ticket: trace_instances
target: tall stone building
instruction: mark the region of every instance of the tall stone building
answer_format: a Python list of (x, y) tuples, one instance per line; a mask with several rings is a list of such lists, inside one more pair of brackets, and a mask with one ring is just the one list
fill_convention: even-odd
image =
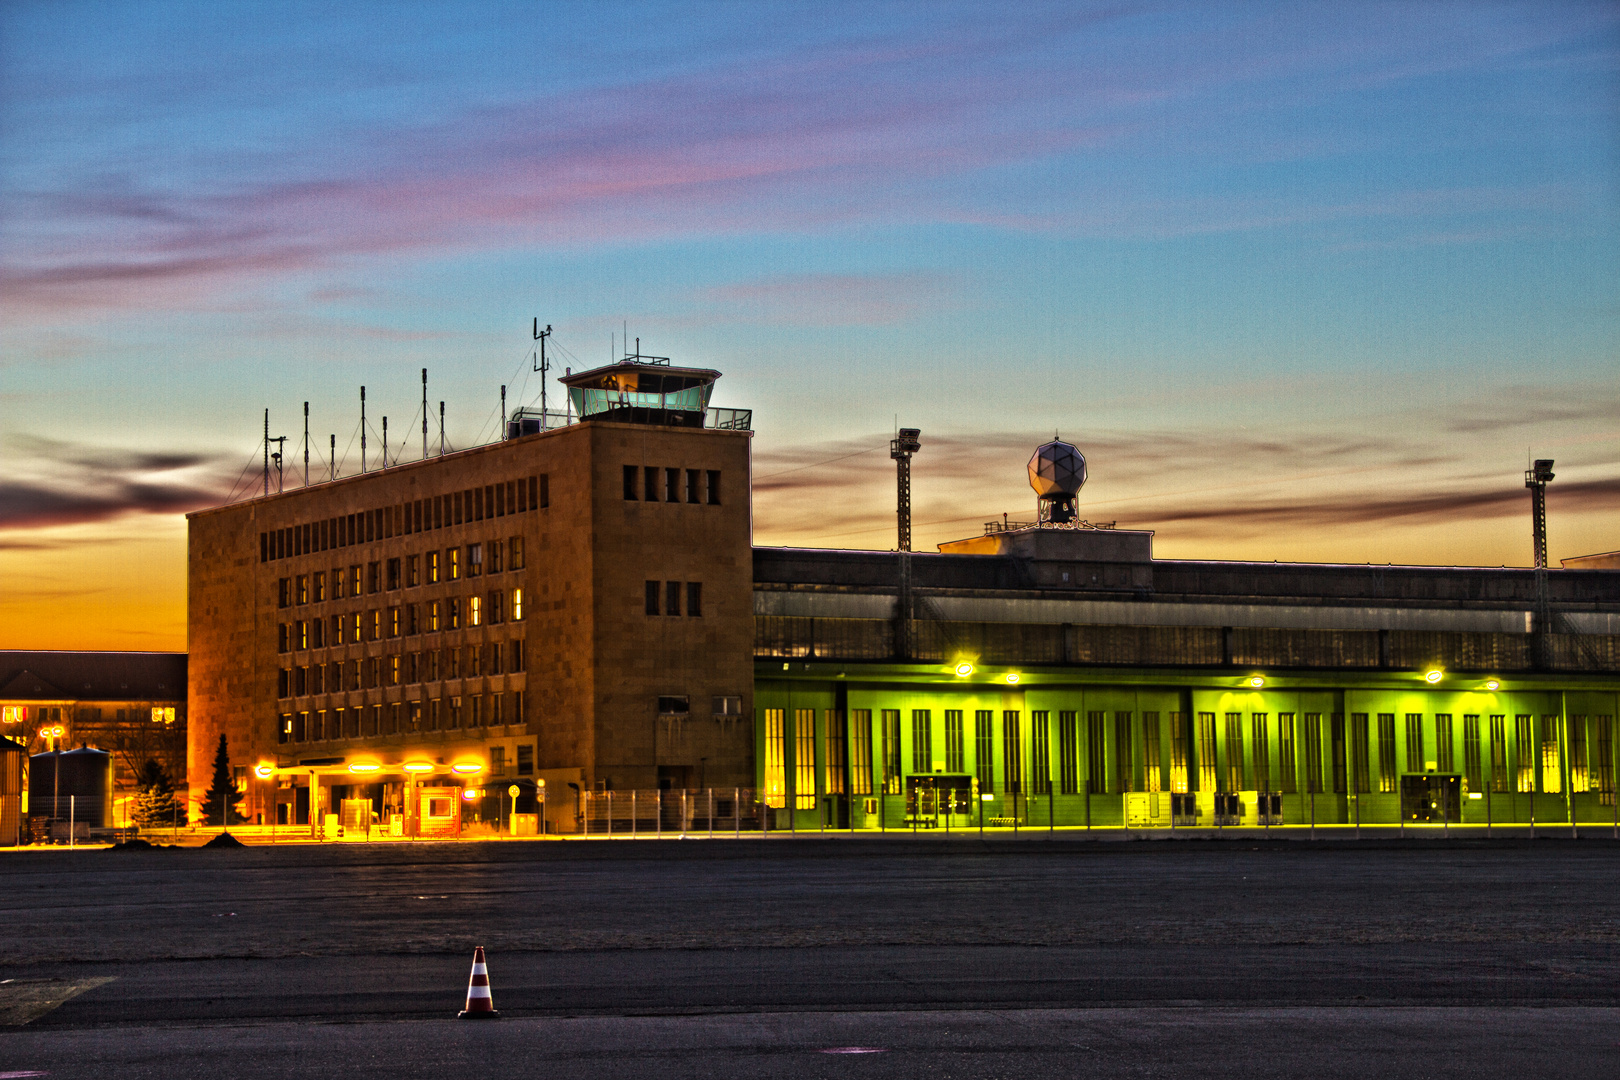
[(190, 782), (192, 799), (200, 800), (222, 734), (250, 819), (302, 826), (360, 801), (409, 825), (419, 812), (423, 790), (484, 784), (496, 800), (516, 785), (528, 811), (543, 780), (550, 827), (572, 830), (581, 793), (607, 789), (752, 786), (752, 731), (733, 720), (751, 711), (753, 618), (748, 413), (707, 407), (716, 373), (634, 360), (568, 378), (576, 422), (552, 430), (535, 414), (515, 414), (501, 442), (189, 515)]

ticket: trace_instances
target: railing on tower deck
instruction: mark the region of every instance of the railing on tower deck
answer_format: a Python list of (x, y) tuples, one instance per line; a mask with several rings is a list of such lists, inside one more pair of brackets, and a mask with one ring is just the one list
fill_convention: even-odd
[[(549, 411), (543, 414), (538, 409), (520, 408), (512, 411), (508, 417), (508, 431), (515, 437), (536, 433), (541, 430), (551, 430), (580, 422), (580, 418), (572, 413)], [(752, 410), (748, 409), (710, 407), (706, 409), (704, 427), (716, 430), (752, 431)]]
[(739, 409), (711, 407), (707, 409), (705, 427), (721, 430), (752, 431), (752, 411), (748, 409)]
[(762, 811), (755, 788), (717, 787), (697, 789), (640, 789), (582, 792), (580, 799), (580, 833), (591, 837), (640, 838), (722, 835), (727, 836), (761, 831)]

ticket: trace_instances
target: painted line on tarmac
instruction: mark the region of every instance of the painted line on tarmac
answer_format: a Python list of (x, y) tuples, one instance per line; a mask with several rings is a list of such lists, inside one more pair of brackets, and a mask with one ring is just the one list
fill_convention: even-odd
[[(0, 982), (0, 1027), (21, 1027), (44, 1016), (78, 995), (114, 981), (115, 977), (102, 976), (74, 980), (49, 978), (39, 979), (10, 979)], [(1, 1075), (29, 1076), (41, 1074), (27, 1072)]]

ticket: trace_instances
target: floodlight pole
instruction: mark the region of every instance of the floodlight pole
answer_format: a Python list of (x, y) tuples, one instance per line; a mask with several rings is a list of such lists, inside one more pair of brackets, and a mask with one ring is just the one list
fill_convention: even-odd
[(1551, 631), (1547, 583), (1548, 564), (1546, 526), (1546, 485), (1555, 478), (1552, 459), (1537, 459), (1525, 475), (1525, 485), (1532, 493), (1532, 532), (1536, 598), (1533, 644), (1536, 655), (1534, 659), (1539, 668), (1547, 663), (1548, 635)]
[(894, 642), (896, 657), (901, 660), (910, 659), (912, 610), (910, 552), (911, 548), (911, 510), (910, 465), (911, 456), (920, 450), (920, 429), (906, 428), (898, 431), (897, 435), (891, 442), (891, 457), (897, 464), (897, 500), (899, 577)]

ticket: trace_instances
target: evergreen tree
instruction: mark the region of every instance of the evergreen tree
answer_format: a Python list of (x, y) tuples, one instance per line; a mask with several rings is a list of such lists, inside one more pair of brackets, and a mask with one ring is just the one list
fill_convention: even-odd
[(203, 801), (203, 823), (212, 826), (225, 826), (242, 823), (246, 820), (236, 808), (242, 797), (232, 781), (227, 747), (226, 736), (221, 733), (214, 761), (212, 781)]
[(155, 759), (148, 759), (137, 777), (138, 792), (134, 817), (136, 824), (143, 828), (165, 828), (179, 822), (182, 816), (170, 777)]

